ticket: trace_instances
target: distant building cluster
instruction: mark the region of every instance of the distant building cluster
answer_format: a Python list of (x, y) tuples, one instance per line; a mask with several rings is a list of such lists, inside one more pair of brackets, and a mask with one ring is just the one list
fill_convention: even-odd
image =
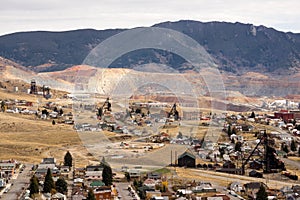
[(284, 109), (290, 110), (293, 109), (300, 109), (300, 102), (297, 102), (286, 99), (282, 99), (284, 100), (275, 100), (271, 102), (265, 102), (262, 104), (262, 108), (273, 110)]

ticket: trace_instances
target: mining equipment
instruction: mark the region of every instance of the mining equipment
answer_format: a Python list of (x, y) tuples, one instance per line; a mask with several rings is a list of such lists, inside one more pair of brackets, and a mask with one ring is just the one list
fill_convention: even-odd
[(263, 157), (263, 172), (266, 173), (272, 173), (286, 170), (284, 162), (279, 159), (276, 153), (276, 151), (274, 147), (273, 146), (273, 141), (272, 139), (268, 137), (266, 130), (261, 130), (260, 132), (259, 141), (255, 147), (247, 158), (247, 159), (242, 162), (241, 171), (242, 175), (245, 175), (245, 167), (249, 161), (251, 157), (253, 157), (255, 151), (257, 151), (259, 146), (262, 145), (264, 150), (262, 157)]
[(111, 112), (112, 111), (111, 107), (111, 103), (110, 102), (108, 97), (102, 106), (97, 108), (97, 117), (99, 121), (100, 119), (100, 124), (101, 128), (110, 131), (114, 131), (115, 123), (115, 121)]
[(142, 126), (146, 124), (148, 122), (150, 122), (150, 118), (149, 120), (150, 115), (150, 111), (148, 103), (131, 103), (129, 106), (129, 115), (130, 117), (137, 125)]
[(31, 81), (30, 92), (30, 94), (37, 94), (37, 89), (36, 82), (33, 78)]
[(50, 88), (47, 86), (43, 85), (42, 89), (43, 93), (43, 97), (47, 99), (49, 99), (51, 96), (50, 92)]
[(33, 78), (31, 81), (31, 84), (29, 93), (32, 94), (39, 95), (43, 95), (43, 97), (47, 99), (51, 98), (50, 89), (48, 86), (43, 85), (42, 88), (42, 94), (39, 90), (38, 92), (38, 85), (37, 87), (36, 82)]
[(173, 122), (181, 120), (180, 119), (179, 112), (178, 112), (176, 103), (174, 103), (170, 111), (168, 112), (167, 113), (167, 118), (165, 122), (165, 126), (167, 125), (171, 125)]

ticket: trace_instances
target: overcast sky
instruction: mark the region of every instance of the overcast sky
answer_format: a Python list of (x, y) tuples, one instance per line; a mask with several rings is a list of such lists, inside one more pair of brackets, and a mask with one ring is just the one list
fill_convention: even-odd
[(300, 33), (300, 0), (179, 0), (153, 0), (149, 1), (139, 0), (1, 0), (0, 13), (0, 35), (15, 32), (23, 31), (46, 30), (55, 31), (70, 30), (86, 28), (100, 29), (117, 28), (131, 28), (141, 26), (150, 26), (156, 23), (167, 21), (177, 21), (183, 19), (190, 19), (204, 22), (213, 21), (220, 21), (250, 23), (256, 25), (263, 25), (287, 32), (288, 31)]

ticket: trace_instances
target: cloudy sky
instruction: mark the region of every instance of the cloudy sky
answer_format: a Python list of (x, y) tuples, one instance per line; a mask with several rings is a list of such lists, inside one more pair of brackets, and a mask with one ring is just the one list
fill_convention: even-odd
[(0, 35), (21, 31), (47, 30), (54, 31), (71, 30), (85, 28), (101, 29), (116, 28), (131, 28), (139, 26), (150, 26), (156, 23), (167, 21), (177, 21), (183, 19), (188, 19), (206, 22), (211, 21), (220, 21), (250, 23), (256, 25), (263, 25), (287, 32), (288, 31), (300, 33), (300, 1), (298, 0), (196, 0), (153, 0), (149, 1), (141, 0), (1, 0), (0, 13)]

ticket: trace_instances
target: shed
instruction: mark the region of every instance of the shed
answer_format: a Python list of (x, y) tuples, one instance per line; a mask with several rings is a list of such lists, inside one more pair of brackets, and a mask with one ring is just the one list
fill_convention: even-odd
[(186, 167), (195, 168), (196, 164), (196, 157), (191, 153), (187, 151), (185, 152), (181, 155), (178, 158), (178, 166), (181, 167)]

